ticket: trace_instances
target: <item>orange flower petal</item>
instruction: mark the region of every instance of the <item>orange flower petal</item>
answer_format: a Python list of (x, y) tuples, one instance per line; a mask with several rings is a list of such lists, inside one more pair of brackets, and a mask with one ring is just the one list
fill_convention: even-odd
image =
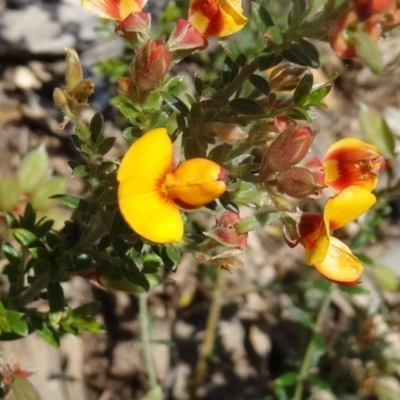
[(168, 174), (166, 181), (166, 188), (169, 197), (184, 207), (193, 208), (199, 207), (214, 200), (223, 194), (226, 190), (226, 186), (225, 181), (227, 177), (227, 171), (222, 168), (217, 164), (209, 160), (201, 158), (195, 158), (184, 162), (174, 171)]
[(342, 227), (354, 220), (364, 213), (375, 204), (376, 200), (375, 196), (368, 190), (355, 186), (351, 186), (327, 200), (324, 210), (324, 220), (328, 231), (337, 229)]
[(325, 172), (325, 178), (324, 183), (335, 191), (340, 191), (349, 186), (358, 186), (371, 191), (376, 187), (377, 181), (377, 174), (385, 166), (385, 160), (378, 152), (376, 147), (354, 138), (346, 138), (335, 143), (328, 149), (322, 161)]
[(115, 20), (120, 21), (124, 20), (129, 14), (133, 12), (137, 12), (141, 11), (145, 4), (146, 4), (147, 0), (82, 0), (81, 5), (93, 14), (101, 18), (111, 19)]
[(132, 145), (122, 160), (117, 177), (120, 183), (118, 191), (118, 199), (120, 211), (129, 225), (140, 235), (149, 240), (159, 243), (179, 242), (183, 235), (183, 222), (178, 207), (167, 195), (164, 182), (170, 168), (172, 157), (172, 143), (165, 128), (159, 128), (146, 133)]
[(219, 37), (231, 35), (244, 27), (248, 20), (242, 13), (241, 0), (190, 0), (188, 20), (203, 36), (210, 36)]
[(353, 255), (350, 249), (345, 244), (335, 237), (329, 237), (329, 245), (327, 253), (323, 261), (314, 265), (317, 270), (326, 278), (337, 283), (350, 284), (358, 283), (363, 270), (363, 265), (357, 257)]

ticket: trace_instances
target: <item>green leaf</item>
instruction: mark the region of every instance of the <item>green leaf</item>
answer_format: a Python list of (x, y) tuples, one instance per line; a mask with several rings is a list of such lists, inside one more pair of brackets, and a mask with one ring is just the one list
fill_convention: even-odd
[(372, 269), (371, 270), (379, 286), (385, 290), (392, 292), (399, 292), (399, 280), (397, 276), (392, 269), (384, 265), (380, 265)]
[(133, 127), (129, 127), (123, 130), (122, 135), (126, 140), (131, 141), (135, 140), (141, 137), (143, 133), (142, 129), (138, 127), (134, 126)]
[(91, 316), (98, 312), (103, 304), (99, 301), (94, 301), (82, 305), (73, 309), (72, 313), (74, 317), (82, 317)]
[(77, 209), (83, 212), (87, 212), (89, 208), (89, 204), (86, 200), (79, 198), (75, 196), (67, 195), (63, 195), (59, 194), (61, 195), (53, 195), (52, 198), (57, 199), (63, 204), (71, 208), (76, 209)]
[(315, 0), (311, 2), (310, 3), (308, 7), (305, 11), (302, 16), (302, 20), (304, 21), (308, 19), (310, 19), (315, 15), (322, 10), (326, 3), (326, 0)]
[(104, 124), (104, 120), (102, 115), (100, 112), (96, 112), (92, 118), (90, 122), (90, 126), (89, 127), (91, 135), (92, 142), (96, 142), (100, 136), (103, 130)]
[(10, 395), (7, 396), (5, 400), (40, 400), (40, 396), (37, 390), (27, 378), (17, 376), (13, 376), (12, 382), (10, 385)]
[(23, 215), (20, 219), (20, 225), (21, 227), (31, 231), (34, 229), (35, 225), (36, 218), (36, 214), (31, 204), (29, 202), (26, 207)]
[(295, 306), (291, 305), (291, 306), (286, 307), (286, 311), (289, 313), (293, 320), (294, 320), (307, 327), (311, 327), (313, 323), (313, 321), (311, 317), (308, 313), (301, 309)]
[(225, 59), (223, 67), (222, 77), (224, 84), (228, 84), (238, 75), (240, 68), (231, 58), (227, 56)]
[(356, 286), (348, 286), (338, 285), (339, 289), (343, 292), (349, 295), (357, 295), (368, 294), (370, 293), (369, 290), (364, 287), (358, 285)]
[(86, 165), (78, 165), (74, 167), (73, 166), (72, 172), (73, 176), (81, 178), (85, 178), (86, 177), (90, 174), (90, 170), (88, 166)]
[(263, 94), (267, 96), (269, 95), (270, 91), (270, 86), (268, 81), (263, 76), (255, 74), (254, 74), (249, 77), (250, 82), (253, 86)]
[(306, 9), (306, 5), (305, 0), (292, 0), (292, 7), (290, 11), (289, 18), (290, 24), (295, 26), (299, 26), (301, 22), (303, 13), (304, 13)]
[(163, 88), (165, 92), (169, 92), (169, 93), (173, 92), (177, 89), (178, 89), (181, 84), (183, 81), (184, 77), (181, 75), (171, 77), (164, 85), (164, 88)]
[(49, 169), (49, 158), (45, 147), (43, 144), (38, 147), (27, 154), (27, 155), (22, 161), (17, 174), (19, 185), (23, 193), (30, 194), (34, 192), (38, 187), (40, 187), (47, 177)]
[(0, 211), (8, 211), (12, 210), (14, 206), (18, 203), (21, 191), (17, 180), (13, 179), (8, 179), (0, 176)]
[(204, 89), (204, 83), (201, 77), (197, 74), (196, 74), (194, 78), (194, 84), (197, 95), (201, 95)]
[(304, 103), (311, 91), (313, 86), (313, 76), (311, 72), (307, 71), (302, 78), (298, 84), (293, 94), (293, 103), (297, 105), (300, 105)]
[(147, 279), (137, 268), (133, 266), (133, 267), (129, 269), (123, 268), (121, 270), (123, 277), (125, 278), (136, 285), (138, 285), (147, 291), (150, 289), (150, 285), (148, 280)]
[(285, 373), (274, 380), (274, 384), (280, 386), (293, 386), (297, 381), (298, 372), (288, 372), (286, 373)]
[(19, 264), (20, 260), (20, 256), (18, 252), (13, 246), (12, 244), (5, 242), (2, 246), (2, 250), (7, 259), (10, 263), (10, 264), (17, 265)]
[(78, 150), (80, 150), (82, 145), (82, 142), (80, 138), (75, 134), (71, 134), (71, 136), (70, 136), (75, 148)]
[(106, 137), (99, 142), (96, 148), (96, 150), (100, 155), (104, 155), (108, 153), (112, 148), (114, 145), (116, 138), (117, 137)]
[(108, 204), (113, 204), (117, 203), (118, 200), (117, 195), (117, 189), (112, 188), (105, 191), (99, 196), (97, 200), (101, 203)]
[(113, 243), (119, 236), (124, 230), (127, 226), (127, 225), (121, 213), (117, 210), (111, 223), (109, 235), (110, 242)]
[(15, 334), (23, 337), (28, 335), (29, 331), (27, 322), (22, 320), (20, 320), (15, 322), (11, 325), (11, 329)]
[(51, 313), (59, 312), (64, 310), (65, 302), (64, 294), (63, 289), (60, 283), (56, 281), (57, 282), (51, 282), (51, 280), (48, 284), (47, 289), (48, 299)]
[(241, 67), (243, 67), (246, 63), (246, 57), (244, 53), (236, 43), (231, 41), (220, 41), (219, 43), (221, 46), (226, 55), (235, 63)]
[(35, 226), (34, 232), (38, 238), (41, 238), (49, 232), (52, 228), (54, 224), (54, 221), (49, 219), (46, 219), (42, 221)]
[(25, 247), (29, 247), (37, 245), (40, 242), (37, 237), (33, 233), (28, 230), (22, 228), (18, 228), (16, 229), (12, 229), (12, 232), (17, 241), (23, 246)]
[(231, 100), (229, 104), (232, 109), (240, 113), (240, 114), (253, 115), (265, 114), (265, 111), (263, 107), (256, 101), (252, 99), (244, 98), (237, 98), (232, 100)]
[(262, 71), (266, 70), (278, 64), (282, 59), (282, 57), (277, 57), (275, 53), (275, 52), (268, 48), (267, 48), (262, 51), (258, 57), (258, 68), (261, 72)]
[(172, 94), (167, 92), (162, 91), (161, 94), (163, 98), (170, 108), (175, 112), (179, 114), (179, 113), (185, 116), (189, 115), (189, 110), (185, 103), (181, 100)]
[(264, 36), (270, 41), (276, 45), (280, 45), (283, 43), (283, 39), (281, 30), (277, 27), (275, 26), (271, 26), (269, 27), (268, 27)]
[(56, 194), (62, 193), (66, 191), (67, 181), (64, 177), (56, 177), (42, 183), (34, 192), (31, 199), (31, 202), (34, 209), (40, 211), (46, 211), (53, 207), (58, 203), (50, 197)]
[(114, 172), (116, 171), (117, 167), (115, 163), (110, 161), (103, 161), (98, 168), (98, 173), (101, 174), (109, 173)]
[(273, 20), (271, 16), (265, 7), (258, 3), (254, 2), (252, 4), (252, 18), (256, 24), (257, 27), (260, 32), (264, 32), (269, 26), (273, 26), (274, 24)]
[(354, 42), (356, 52), (359, 58), (362, 63), (370, 68), (373, 72), (377, 74), (381, 74), (385, 72), (381, 54), (380, 53), (377, 45), (367, 32), (352, 32), (351, 38)]
[(37, 330), (38, 334), (46, 341), (50, 344), (55, 347), (59, 347), (59, 338), (57, 334), (48, 324), (44, 322), (41, 326), (41, 327), (42, 328)]
[(169, 119), (169, 115), (166, 112), (158, 110), (151, 114), (148, 121), (148, 125), (150, 129), (153, 129), (159, 127), (165, 126)]
[(395, 151), (395, 145), (394, 136), (392, 132), (383, 117), (375, 110), (362, 103), (360, 105), (359, 118), (360, 126), (364, 139), (369, 143), (377, 147), (378, 152), (390, 158), (394, 157)]
[(304, 39), (300, 39), (299, 43), (292, 43), (289, 48), (282, 51), (282, 56), (287, 60), (294, 63), (304, 66), (315, 68), (319, 68), (319, 55), (318, 51), (314, 45), (310, 42)]

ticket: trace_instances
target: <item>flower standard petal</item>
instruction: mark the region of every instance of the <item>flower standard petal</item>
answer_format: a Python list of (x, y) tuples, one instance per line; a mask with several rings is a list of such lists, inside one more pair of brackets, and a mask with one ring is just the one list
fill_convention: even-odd
[(230, 35), (238, 31), (244, 27), (248, 20), (242, 13), (241, 0), (190, 0), (188, 20), (203, 36), (210, 36), (221, 37)]
[(358, 258), (352, 254), (351, 250), (342, 242), (338, 239), (331, 236), (329, 239), (329, 245), (327, 253), (323, 261), (314, 265), (317, 270), (326, 278), (337, 283), (348, 284), (355, 284), (359, 282), (363, 269), (362, 264)]
[(117, 178), (119, 182), (118, 197), (120, 211), (129, 225), (140, 235), (149, 240), (159, 243), (178, 242), (183, 237), (183, 222), (178, 207), (166, 193), (164, 183), (170, 167), (172, 158), (172, 143), (165, 128), (159, 128), (146, 133), (131, 146), (121, 162)]
[(358, 186), (371, 191), (376, 187), (377, 181), (377, 174), (385, 166), (385, 159), (378, 152), (376, 147), (354, 138), (347, 138), (338, 141), (331, 146), (326, 153), (322, 161), (325, 172), (325, 179), (324, 183), (335, 191), (340, 191), (349, 186)]
[(368, 190), (355, 186), (350, 186), (331, 198), (327, 200), (324, 210), (324, 220), (328, 231), (340, 228), (359, 217), (375, 204), (376, 200), (375, 196)]
[(101, 18), (111, 19), (115, 20), (120, 21), (124, 20), (129, 14), (133, 12), (137, 12), (141, 11), (147, 1), (148, 0), (82, 0), (81, 5), (93, 14)]
[(206, 204), (214, 200), (223, 194), (226, 190), (226, 186), (225, 181), (228, 175), (227, 171), (214, 162), (203, 158), (195, 158), (184, 162), (174, 171), (168, 174), (165, 184), (168, 196), (184, 208), (196, 208)]

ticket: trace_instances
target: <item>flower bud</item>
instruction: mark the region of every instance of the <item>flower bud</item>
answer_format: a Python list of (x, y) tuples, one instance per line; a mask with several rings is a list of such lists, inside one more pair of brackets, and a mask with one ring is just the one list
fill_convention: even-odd
[(305, 168), (295, 166), (279, 173), (276, 178), (276, 184), (279, 191), (292, 197), (300, 199), (315, 194), (315, 192), (321, 189), (321, 185), (317, 182), (312, 172)]
[(343, 14), (338, 18), (334, 27), (328, 36), (328, 40), (333, 50), (340, 56), (344, 58), (353, 58), (357, 56), (354, 44), (350, 42), (348, 36), (345, 32), (349, 26), (356, 23), (358, 18), (354, 10), (350, 9)]
[(265, 180), (270, 173), (283, 171), (300, 162), (306, 155), (312, 142), (314, 136), (310, 127), (306, 126), (299, 126), (293, 130), (294, 129), (288, 129), (279, 134), (269, 147), (263, 158), (261, 168), (261, 179)]
[(221, 141), (227, 144), (234, 144), (238, 142), (242, 142), (249, 136), (236, 124), (232, 123), (212, 122), (211, 127), (212, 131), (216, 134)]
[(372, 16), (386, 11), (391, 8), (396, 4), (393, 0), (352, 0), (353, 6), (360, 20), (366, 20)]
[(129, 41), (134, 49), (137, 49), (142, 46), (148, 41), (150, 37), (151, 21), (151, 15), (147, 13), (141, 12), (133, 12), (126, 17), (116, 28), (115, 31), (117, 35), (122, 37)]
[(273, 69), (270, 74), (270, 85), (272, 89), (279, 91), (287, 91), (294, 90), (307, 70), (307, 68), (303, 67), (290, 63), (282, 63)]
[(169, 50), (163, 40), (157, 40), (149, 42), (139, 50), (131, 67), (131, 77), (139, 90), (143, 92), (148, 92), (157, 88), (169, 70), (170, 62)]
[(236, 213), (231, 211), (226, 211), (220, 217), (215, 228), (205, 234), (210, 237), (224, 245), (230, 247), (237, 247), (244, 250), (247, 246), (248, 233), (238, 234), (233, 226), (240, 220), (240, 216)]
[(189, 55), (201, 50), (205, 49), (208, 45), (207, 41), (198, 31), (191, 23), (184, 19), (180, 18), (177, 22), (168, 40), (167, 44), (170, 51), (171, 59), (172, 62), (176, 62)]

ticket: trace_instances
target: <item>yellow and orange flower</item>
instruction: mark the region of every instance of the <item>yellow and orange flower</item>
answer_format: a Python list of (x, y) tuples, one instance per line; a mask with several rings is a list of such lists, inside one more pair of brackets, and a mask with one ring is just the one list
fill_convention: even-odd
[(173, 147), (169, 136), (165, 128), (158, 128), (146, 133), (132, 145), (122, 160), (117, 177), (119, 182), (118, 197), (120, 211), (131, 228), (144, 238), (157, 243), (168, 243), (179, 242), (182, 238), (184, 229), (179, 207), (187, 209), (197, 208), (212, 201), (222, 195), (226, 189), (225, 181), (228, 174), (226, 170), (210, 160), (199, 158), (195, 158), (184, 162), (175, 169), (173, 158)]
[(136, 12), (140, 12), (143, 8), (147, 1), (148, 0), (82, 0), (81, 5), (93, 14), (101, 18), (110, 19), (119, 21), (123, 21), (129, 14)]
[[(238, 31), (244, 27), (248, 20), (242, 12), (241, 0), (191, 0), (189, 6), (188, 20), (198, 31), (204, 37), (208, 36), (221, 37), (230, 35)], [(132, 13), (140, 12), (148, 0), (81, 0), (82, 6), (95, 15), (99, 17), (118, 21), (122, 21)]]
[(350, 249), (338, 239), (330, 235), (330, 231), (338, 229), (344, 226), (357, 218), (375, 204), (376, 198), (370, 191), (356, 186), (350, 186), (328, 200), (325, 205), (323, 217), (315, 214), (308, 213), (304, 213), (301, 218), (299, 225), (299, 231), (300, 241), (305, 248), (306, 260), (308, 264), (313, 265), (323, 276), (332, 281), (344, 284), (353, 284), (358, 283), (363, 269), (362, 264), (359, 259), (352, 254)]
[(242, 29), (246, 24), (248, 20), (243, 14), (242, 11), (241, 0), (191, 0), (189, 6), (188, 20), (203, 36), (216, 37), (221, 37), (230, 35)]
[(385, 167), (385, 158), (379, 154), (376, 147), (354, 138), (346, 138), (334, 143), (328, 150), (322, 160), (325, 172), (324, 184), (328, 186), (337, 193), (347, 187), (355, 185), (370, 191), (376, 187), (378, 173)]

